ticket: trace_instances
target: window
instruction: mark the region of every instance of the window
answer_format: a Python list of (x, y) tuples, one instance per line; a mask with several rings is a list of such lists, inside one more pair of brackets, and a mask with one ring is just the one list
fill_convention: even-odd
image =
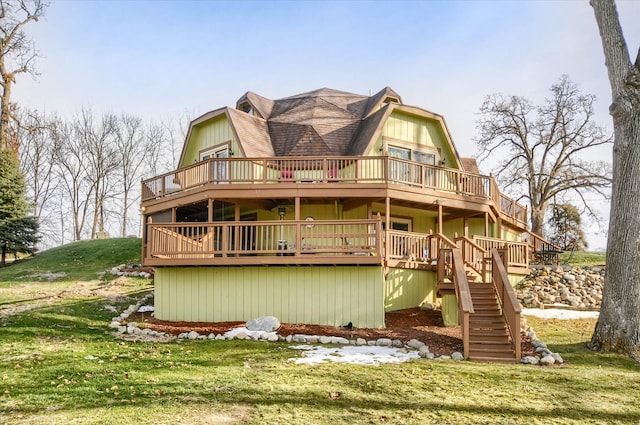
[(230, 150), (230, 143), (226, 143), (226, 144), (207, 149), (200, 152), (200, 161), (205, 161), (211, 159), (217, 159), (211, 162), (211, 177), (215, 183), (223, 183), (227, 181), (229, 177), (228, 169), (228, 161), (220, 160), (222, 159), (229, 158)]

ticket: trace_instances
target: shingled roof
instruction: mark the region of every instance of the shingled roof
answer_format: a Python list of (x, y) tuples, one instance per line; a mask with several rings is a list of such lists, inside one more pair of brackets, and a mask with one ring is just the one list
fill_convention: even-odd
[(192, 122), (190, 129), (222, 113), (228, 117), (239, 144), (245, 156), (250, 157), (281, 156), (335, 156), (364, 155), (371, 146), (382, 126), (393, 110), (400, 110), (409, 113), (417, 113), (444, 122), (441, 116), (417, 108), (402, 104), (402, 99), (393, 89), (386, 87), (370, 97), (327, 88), (323, 88), (275, 100), (268, 99), (250, 91), (238, 99), (235, 109), (223, 108), (206, 114)]

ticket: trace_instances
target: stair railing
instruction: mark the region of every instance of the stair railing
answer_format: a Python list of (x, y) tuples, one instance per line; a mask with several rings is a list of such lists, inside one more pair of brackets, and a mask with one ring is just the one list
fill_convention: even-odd
[(483, 269), (483, 263), (484, 259), (487, 254), (487, 251), (470, 239), (466, 237), (459, 237), (454, 240), (456, 244), (462, 251), (462, 256), (466, 265), (472, 269), (475, 272), (484, 278)]
[(504, 263), (504, 259), (507, 255), (506, 250), (499, 250), (495, 248), (491, 250), (491, 280), (497, 295), (499, 304), (503, 313), (515, 354), (516, 360), (519, 360), (521, 355), (521, 344), (520, 321), (521, 306), (518, 301), (514, 290), (510, 283)]
[(474, 313), (474, 309), (464, 265), (464, 261), (459, 248), (443, 248), (439, 250), (438, 261), (438, 280), (448, 278), (453, 282), (458, 305), (458, 319), (462, 329), (463, 345), (463, 354), (465, 358), (469, 358), (469, 334), (470, 326), (469, 321), (470, 315)]

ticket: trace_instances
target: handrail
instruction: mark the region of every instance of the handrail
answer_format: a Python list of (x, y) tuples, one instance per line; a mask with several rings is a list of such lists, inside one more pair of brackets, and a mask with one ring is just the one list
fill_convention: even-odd
[(467, 278), (464, 267), (464, 262), (459, 248), (443, 248), (439, 250), (438, 261), (438, 282), (448, 277), (453, 283), (458, 305), (458, 319), (462, 329), (463, 345), (463, 354), (465, 358), (469, 358), (470, 328), (470, 315), (475, 312)]
[(469, 196), (474, 196), (492, 200), (496, 209), (506, 216), (525, 226), (527, 221), (527, 207), (500, 193), (493, 177), (386, 156), (352, 157), (350, 156), (320, 158), (305, 157), (233, 158), (212, 158), (157, 176), (142, 181), (142, 202), (171, 195), (208, 184), (242, 184), (309, 183), (390, 183), (423, 188), (427, 188)]
[(470, 267), (477, 273), (482, 276), (484, 275), (483, 270), (483, 260), (487, 252), (486, 250), (467, 237), (459, 237), (453, 240), (457, 243), (456, 244), (462, 251), (462, 256), (466, 265)]
[(492, 266), (492, 283), (494, 287), (501, 307), (503, 312), (515, 354), (516, 359), (520, 359), (521, 351), (520, 319), (521, 307), (518, 301), (514, 290), (510, 283), (506, 269), (501, 256), (507, 253), (503, 252), (502, 255), (499, 249), (494, 248), (491, 250)]
[(522, 242), (508, 241), (501, 239), (475, 235), (472, 240), (481, 247), (488, 253), (494, 248), (507, 248), (508, 252), (506, 266), (509, 267), (528, 267), (529, 251), (529, 246), (527, 242)]
[[(184, 262), (194, 259), (211, 259), (213, 264), (216, 258), (224, 258), (250, 256), (254, 257), (275, 256), (292, 256), (308, 258), (310, 254), (336, 255), (349, 254), (363, 256), (362, 262), (382, 262), (382, 228), (380, 220), (373, 220), (317, 220), (311, 224), (306, 220), (194, 223), (148, 223), (146, 259), (159, 258), (175, 259)], [(252, 261), (245, 259), (247, 263)]]

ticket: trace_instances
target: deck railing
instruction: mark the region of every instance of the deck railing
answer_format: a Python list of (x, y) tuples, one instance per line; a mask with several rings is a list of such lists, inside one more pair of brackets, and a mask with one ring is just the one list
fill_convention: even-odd
[(158, 176), (142, 181), (142, 202), (173, 195), (198, 187), (214, 184), (343, 183), (389, 183), (418, 188), (430, 189), (467, 196), (474, 196), (493, 201), (494, 205), (506, 216), (524, 226), (527, 221), (527, 207), (500, 193), (493, 177), (470, 173), (451, 168), (447, 168), (386, 156), (372, 157), (334, 157), (320, 158), (298, 157), (244, 158), (213, 158)]
[(477, 244), (472, 240), (466, 237), (459, 237), (454, 239), (457, 247), (460, 248), (462, 257), (466, 265), (479, 275), (484, 276), (484, 259), (488, 252), (481, 246)]
[(491, 280), (497, 295), (510, 336), (516, 359), (520, 360), (521, 350), (520, 317), (521, 307), (518, 301), (514, 290), (510, 283), (503, 259), (506, 253), (495, 248), (491, 250)]
[(486, 253), (490, 253), (493, 248), (499, 249), (506, 248), (507, 250), (507, 258), (506, 267), (528, 267), (529, 251), (529, 245), (525, 242), (506, 241), (496, 238), (473, 236), (473, 242), (482, 248)]
[[(163, 265), (235, 263), (239, 264), (296, 263), (323, 263), (328, 261), (319, 257), (340, 257), (337, 263), (381, 264), (382, 260), (381, 221), (374, 220), (308, 221), (287, 221), (249, 222), (184, 223), (149, 223), (147, 237), (145, 259), (147, 264), (153, 265), (155, 259), (161, 260)], [(358, 260), (346, 258), (347, 255), (359, 256)], [(298, 261), (293, 261), (281, 257), (297, 257)]]
[(464, 262), (461, 252), (458, 248), (444, 248), (439, 251), (438, 260), (438, 281), (448, 278), (453, 283), (458, 304), (458, 319), (462, 329), (463, 349), (463, 354), (465, 358), (469, 358), (470, 326), (469, 316), (475, 312), (467, 278), (465, 271)]

